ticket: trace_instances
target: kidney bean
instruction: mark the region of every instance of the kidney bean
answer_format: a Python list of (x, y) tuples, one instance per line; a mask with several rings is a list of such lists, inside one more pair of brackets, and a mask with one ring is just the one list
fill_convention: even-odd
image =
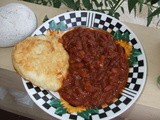
[(116, 97), (121, 93), (126, 83), (128, 76), (129, 69), (128, 66), (128, 60), (125, 55), (124, 49), (115, 43), (111, 34), (110, 34), (101, 30), (99, 30), (79, 27), (65, 33), (62, 37), (62, 42), (65, 49), (69, 55), (69, 67), (67, 76), (63, 83), (62, 88), (58, 91), (61, 97), (65, 99), (69, 103), (74, 106), (94, 107), (97, 106), (111, 103), (114, 99)]

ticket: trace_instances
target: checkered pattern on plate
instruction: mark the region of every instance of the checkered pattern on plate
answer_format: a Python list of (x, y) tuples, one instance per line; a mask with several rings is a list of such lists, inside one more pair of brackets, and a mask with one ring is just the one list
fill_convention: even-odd
[[(73, 11), (75, 12), (70, 12), (58, 15), (41, 25), (33, 34), (33, 36), (36, 35), (40, 35), (45, 33), (49, 28), (49, 23), (53, 20), (57, 23), (63, 21), (66, 25), (68, 29), (79, 26), (91, 27), (105, 30), (114, 34), (114, 32), (118, 30), (122, 33), (129, 32), (130, 42), (133, 46), (134, 48), (138, 49), (143, 53), (137, 57), (138, 63), (137, 65), (130, 67), (129, 71), (128, 80), (126, 84), (126, 86), (122, 93), (117, 99), (114, 103), (111, 104), (104, 108), (99, 108), (99, 114), (91, 114), (90, 117), (91, 120), (96, 120), (106, 118), (106, 119), (110, 119), (115, 117), (122, 113), (130, 107), (136, 100), (139, 96), (141, 92), (145, 82), (147, 69), (146, 66), (146, 60), (144, 52), (142, 47), (139, 41), (132, 31), (125, 25), (116, 19), (109, 16), (105, 14), (96, 12), (88, 11)], [(78, 113), (74, 113), (72, 114), (68, 113), (64, 114), (61, 116), (54, 114), (56, 108), (53, 107), (49, 105), (50, 101), (53, 99), (58, 99), (57, 94), (57, 93), (50, 92), (33, 85), (29, 82), (23, 80), (23, 83), (28, 93), (35, 103), (41, 108), (49, 114), (57, 118), (62, 119), (82, 120), (84, 119), (76, 114)]]

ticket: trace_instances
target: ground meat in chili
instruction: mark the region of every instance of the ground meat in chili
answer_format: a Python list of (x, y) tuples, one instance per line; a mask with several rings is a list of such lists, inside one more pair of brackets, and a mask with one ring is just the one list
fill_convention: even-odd
[(111, 34), (101, 30), (87, 28), (79, 27), (71, 30), (66, 33), (62, 36), (62, 42), (65, 49), (69, 55), (69, 68), (67, 77), (64, 81), (62, 88), (58, 91), (61, 97), (69, 103), (74, 106), (82, 106), (90, 108), (91, 107), (100, 106), (104, 104), (108, 104), (112, 102), (114, 98), (116, 98), (122, 91), (126, 83), (128, 76), (129, 67), (128, 66), (128, 59), (126, 58), (124, 49), (120, 46), (116, 44), (113, 39)]

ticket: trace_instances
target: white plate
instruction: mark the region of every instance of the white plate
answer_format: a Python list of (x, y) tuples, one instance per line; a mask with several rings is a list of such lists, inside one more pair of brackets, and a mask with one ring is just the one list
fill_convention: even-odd
[[(97, 114), (90, 114), (90, 119), (94, 120), (103, 119), (111, 119), (116, 117), (128, 109), (137, 99), (140, 95), (144, 86), (146, 78), (147, 70), (146, 60), (145, 56), (144, 51), (140, 42), (134, 33), (124, 24), (118, 20), (112, 17), (102, 13), (90, 11), (72, 11), (74, 12), (69, 12), (61, 14), (47, 21), (38, 28), (33, 34), (33, 36), (36, 35), (44, 34), (47, 29), (49, 29), (49, 23), (54, 20), (57, 24), (60, 22), (64, 22), (66, 25), (68, 29), (78, 26), (82, 26), (91, 27), (102, 29), (109, 32), (114, 33), (118, 30), (123, 33), (128, 32), (129, 32), (129, 38), (130, 42), (133, 46), (135, 48), (140, 50), (142, 54), (137, 57), (136, 59), (138, 60), (138, 64), (131, 67), (130, 67), (129, 71), (128, 80), (126, 84), (126, 86), (122, 93), (118, 98), (118, 100), (111, 104), (107, 107), (103, 108), (99, 108), (99, 113)], [(23, 83), (27, 92), (34, 102), (43, 110), (52, 116), (61, 119), (83, 120), (85, 118), (83, 118), (76, 113), (67, 113), (60, 115), (55, 114), (56, 108), (57, 107), (50, 106), (49, 102), (53, 99), (58, 98), (58, 93), (55, 93), (47, 91), (36, 86), (33, 86), (30, 82), (23, 80)]]

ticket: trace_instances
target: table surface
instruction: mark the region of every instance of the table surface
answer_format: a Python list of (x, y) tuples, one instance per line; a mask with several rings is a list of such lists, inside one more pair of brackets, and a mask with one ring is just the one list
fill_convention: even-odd
[[(160, 36), (160, 31), (159, 29), (151, 28), (133, 24), (127, 23), (125, 23), (136, 35), (140, 41), (144, 49), (147, 60), (147, 65), (148, 69), (147, 74), (147, 78), (146, 83), (141, 95), (137, 101), (136, 100), (136, 104), (146, 106), (144, 107), (149, 107), (160, 111), (160, 88), (157, 87), (157, 83), (156, 82), (157, 78), (160, 74), (160, 66), (159, 68), (160, 62)], [(11, 89), (18, 89), (24, 91), (25, 91), (21, 81), (19, 77), (15, 72), (13, 68), (12, 63), (11, 57), (12, 47), (8, 47), (10, 48), (0, 48), (0, 86), (3, 86), (7, 87)], [(38, 26), (42, 23), (44, 16), (47, 14), (50, 18), (58, 14), (62, 13), (66, 11), (66, 10), (65, 6), (60, 9), (56, 9), (32, 4), (24, 2), (19, 2), (25, 4), (31, 8), (35, 13), (38, 19)], [(0, 6), (1, 6), (7, 3), (7, 1), (0, 1)], [(13, 77), (14, 75), (14, 79), (18, 79), (13, 82), (11, 78)], [(7, 73), (8, 75), (5, 74)]]

